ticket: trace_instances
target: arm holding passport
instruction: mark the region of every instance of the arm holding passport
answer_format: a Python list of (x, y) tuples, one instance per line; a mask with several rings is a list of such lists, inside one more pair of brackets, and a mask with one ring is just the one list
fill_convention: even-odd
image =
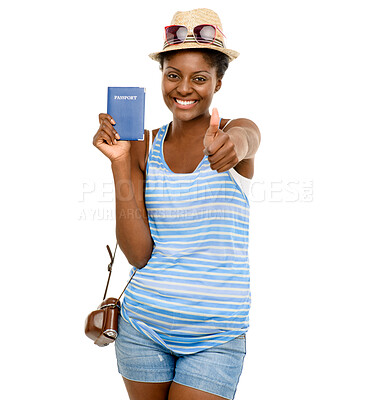
[[(130, 264), (138, 268), (144, 267), (150, 258), (153, 248), (153, 242), (150, 231), (144, 200), (144, 173), (139, 166), (136, 146), (131, 146), (130, 157), (112, 162), (112, 170), (115, 184), (116, 204), (116, 234), (118, 243)], [(143, 146), (137, 146), (139, 149)]]
[(144, 173), (141, 168), (139, 160), (141, 160), (145, 149), (145, 142), (135, 142), (119, 140), (120, 136), (113, 126), (115, 122), (110, 114), (99, 114), (100, 126), (93, 140), (93, 144), (104, 154), (110, 159), (111, 163), (115, 186), (116, 202), (116, 230), (117, 240), (120, 247), (130, 264), (137, 268), (141, 268), (145, 266), (151, 255), (153, 247), (153, 241), (150, 232), (144, 200)]

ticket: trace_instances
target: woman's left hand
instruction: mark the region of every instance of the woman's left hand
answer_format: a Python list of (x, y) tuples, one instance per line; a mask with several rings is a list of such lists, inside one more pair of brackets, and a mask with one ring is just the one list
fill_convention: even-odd
[(224, 172), (237, 165), (240, 160), (237, 147), (228, 133), (219, 129), (219, 123), (220, 121), (218, 112), (216, 108), (214, 108), (211, 115), (210, 124), (204, 138), (204, 154), (207, 155), (210, 163), (211, 169), (216, 170), (219, 172)]

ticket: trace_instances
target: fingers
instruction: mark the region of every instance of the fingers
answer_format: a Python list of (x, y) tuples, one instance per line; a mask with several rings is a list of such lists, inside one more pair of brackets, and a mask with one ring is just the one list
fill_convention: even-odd
[(99, 123), (100, 123), (105, 119), (107, 119), (111, 124), (115, 125), (116, 123), (112, 117), (109, 114), (101, 113), (99, 115)]
[(106, 119), (102, 122), (101, 127), (101, 129), (108, 134), (111, 138), (114, 143), (117, 140), (115, 139), (120, 139), (120, 136), (112, 125), (112, 124), (107, 121), (107, 119)]
[(111, 116), (107, 114), (99, 114), (100, 126), (93, 140), (93, 145), (98, 146), (105, 142), (109, 145), (113, 145), (117, 143), (117, 139), (121, 139), (119, 135), (111, 123), (115, 122)]
[(227, 141), (229, 141), (229, 137), (225, 132), (221, 131), (217, 133), (216, 133), (213, 140), (204, 150), (204, 154), (211, 156), (215, 154), (220, 148), (224, 146)]
[(213, 108), (212, 113), (210, 120), (210, 125), (208, 130), (209, 130), (214, 133), (217, 133), (219, 126), (220, 121), (219, 114), (217, 108)]
[(223, 159), (218, 162), (211, 164), (211, 166), (210, 166), (212, 170), (216, 170), (218, 173), (222, 172), (227, 171), (232, 168), (238, 164), (238, 159), (235, 154), (228, 159)]
[(217, 109), (218, 108), (213, 108), (212, 113), (210, 120), (210, 124), (208, 128), (204, 137), (204, 144), (205, 150), (212, 143), (219, 129), (219, 121), (220, 123), (219, 115)]
[(211, 169), (220, 172), (225, 171), (231, 168), (236, 165), (239, 161), (234, 144), (227, 138), (220, 136), (213, 142), (212, 146), (219, 145), (219, 146), (213, 154), (208, 156), (208, 160), (210, 164)]

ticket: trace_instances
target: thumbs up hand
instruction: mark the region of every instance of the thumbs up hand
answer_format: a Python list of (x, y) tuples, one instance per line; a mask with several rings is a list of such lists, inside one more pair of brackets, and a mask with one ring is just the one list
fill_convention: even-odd
[(219, 129), (219, 125), (220, 121), (218, 112), (216, 108), (213, 108), (209, 127), (207, 130), (204, 137), (204, 154), (207, 155), (210, 163), (211, 169), (216, 170), (219, 172), (224, 172), (235, 166), (239, 161), (235, 145), (228, 134), (228, 133)]

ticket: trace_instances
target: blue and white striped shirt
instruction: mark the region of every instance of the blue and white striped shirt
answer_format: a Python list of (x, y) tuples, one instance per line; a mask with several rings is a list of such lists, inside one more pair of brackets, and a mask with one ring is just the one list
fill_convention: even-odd
[(248, 331), (251, 298), (248, 256), (249, 202), (244, 192), (229, 171), (218, 173), (210, 168), (210, 164), (206, 155), (192, 173), (173, 173), (165, 162), (163, 154), (163, 144), (168, 128), (167, 124), (158, 131), (149, 154), (146, 171), (145, 201), (151, 233), (154, 243), (152, 255), (145, 267), (138, 271), (126, 290), (121, 312), (123, 317), (136, 329), (176, 354), (191, 354), (226, 342)]

